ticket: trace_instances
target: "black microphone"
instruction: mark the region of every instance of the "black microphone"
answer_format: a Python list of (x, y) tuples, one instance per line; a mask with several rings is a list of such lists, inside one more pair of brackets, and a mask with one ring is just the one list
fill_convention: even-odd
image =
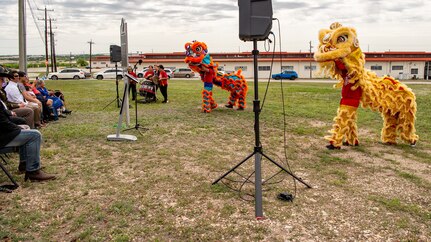
[(138, 63), (140, 66), (143, 62), (142, 59), (140, 59), (135, 63), (134, 68), (136, 72), (137, 67)]

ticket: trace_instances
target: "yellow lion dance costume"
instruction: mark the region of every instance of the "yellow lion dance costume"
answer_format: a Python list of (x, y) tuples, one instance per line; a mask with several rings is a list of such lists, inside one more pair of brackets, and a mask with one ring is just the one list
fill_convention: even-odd
[(314, 55), (315, 60), (320, 64), (321, 69), (335, 79), (340, 81), (335, 87), (342, 87), (342, 96), (330, 135), (325, 137), (331, 143), (326, 147), (329, 149), (340, 149), (341, 145), (359, 145), (357, 126), (356, 122), (357, 118), (356, 111), (360, 102), (364, 108), (368, 107), (374, 111), (379, 111), (382, 115), (384, 122), (383, 128), (381, 132), (381, 139), (383, 143), (390, 144), (396, 144), (397, 136), (407, 142), (412, 146), (415, 146), (418, 139), (415, 128), (415, 116), (417, 108), (415, 94), (404, 84), (388, 76), (379, 77), (373, 72), (364, 68), (365, 62), (365, 56), (359, 47), (359, 43), (355, 28), (345, 27), (338, 23), (333, 23), (329, 29), (323, 29), (319, 31), (319, 45), (318, 49)]

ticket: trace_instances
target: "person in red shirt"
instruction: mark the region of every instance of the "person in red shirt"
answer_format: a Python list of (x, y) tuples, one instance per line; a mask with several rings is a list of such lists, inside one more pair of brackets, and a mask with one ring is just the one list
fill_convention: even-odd
[(144, 75), (144, 78), (147, 80), (152, 81), (152, 80), (154, 76), (154, 70), (152, 65), (150, 65)]
[(152, 65), (150, 65), (144, 75), (144, 78), (148, 81), (152, 81), (150, 82), (154, 83), (155, 88), (154, 93), (154, 100), (157, 100), (156, 95), (158, 88), (158, 76), (156, 79), (156, 74), (154, 70)]
[[(132, 81), (129, 81), (129, 94), (131, 89), (132, 93), (132, 100), (135, 100), (137, 95), (136, 86), (136, 82)], [(128, 67), (127, 69), (128, 73), (129, 74), (137, 79), (138, 78), (136, 74), (133, 70), (132, 67)]]
[(164, 66), (162, 65), (157, 66), (159, 74), (159, 83), (160, 91), (162, 94), (164, 98), (165, 99), (161, 102), (164, 103), (168, 103), (168, 95), (167, 91), (168, 87), (168, 76), (166, 72), (164, 70)]

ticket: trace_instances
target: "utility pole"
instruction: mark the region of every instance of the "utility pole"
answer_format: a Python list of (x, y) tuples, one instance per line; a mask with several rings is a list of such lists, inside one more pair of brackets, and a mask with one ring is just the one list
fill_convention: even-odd
[(89, 64), (90, 70), (89, 70), (91, 74), (92, 64), (92, 45), (95, 44), (91, 39), (89, 42), (86, 42), (90, 44), (90, 51)]
[(49, 31), (50, 41), (50, 45), (51, 57), (50, 55), (51, 63), (51, 72), (54, 72), (54, 65), (55, 67), (53, 52), (53, 40), (52, 25), (52, 21), (50, 17), (49, 19)]
[(55, 21), (55, 19), (53, 19), (49, 18), (50, 37), (51, 57), (51, 71), (53, 72), (57, 72), (57, 68), (55, 52), (55, 46), (54, 33), (52, 31), (52, 21)]
[(54, 71), (57, 72), (57, 67), (56, 54), (55, 47), (55, 43), (54, 32), (52, 36), (53, 47), (53, 51), (52, 53), (54, 57)]
[(312, 52), (313, 45), (312, 47), (312, 43), (310, 40), (309, 45), (310, 61), (309, 67), (310, 69), (310, 79), (312, 79), (312, 59), (313, 61)]
[(72, 55), (72, 52), (70, 52), (69, 59), (69, 67), (73, 66), (71, 64)]
[(426, 64), (428, 64), (427, 67), (427, 76), (426, 80), (429, 80), (430, 70), (431, 61), (430, 61)]
[(18, 8), (19, 14), (19, 70), (25, 72), (27, 72), (27, 64), (26, 43), (26, 9), (25, 0), (19, 0), (19, 10)]
[(48, 19), (47, 15), (47, 11), (55, 11), (53, 10), (47, 10), (46, 5), (44, 9), (37, 9), (45, 12), (45, 18), (43, 19), (38, 19), (40, 20), (44, 20), (45, 22), (45, 57), (46, 73), (46, 77), (48, 76), (49, 70), (48, 47), (48, 34), (47, 23)]

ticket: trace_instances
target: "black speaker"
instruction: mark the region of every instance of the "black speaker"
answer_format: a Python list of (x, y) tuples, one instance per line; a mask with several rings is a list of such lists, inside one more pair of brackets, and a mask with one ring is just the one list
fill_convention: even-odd
[(238, 0), (239, 12), (239, 38), (244, 41), (262, 40), (266, 40), (272, 28), (272, 17), (273, 13), (272, 8), (272, 0)]
[(116, 45), (110, 45), (110, 61), (113, 62), (121, 62), (121, 47)]

